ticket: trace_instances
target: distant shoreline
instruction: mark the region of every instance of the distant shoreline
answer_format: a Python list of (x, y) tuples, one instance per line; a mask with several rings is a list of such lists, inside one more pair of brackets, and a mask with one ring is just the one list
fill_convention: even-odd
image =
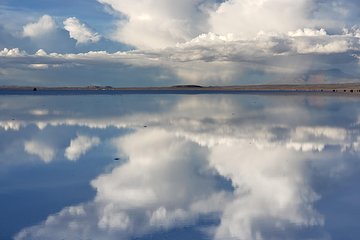
[(47, 94), (55, 93), (62, 94), (60, 93), (69, 94), (75, 93), (84, 94), (113, 94), (120, 93), (118, 94), (135, 93), (167, 93), (171, 94), (184, 93), (190, 94), (207, 93), (262, 93), (299, 94), (304, 93), (323, 94), (360, 95), (360, 83), (346, 83), (342, 84), (311, 84), (305, 85), (293, 84), (265, 85), (247, 85), (225, 86), (211, 86), (189, 85), (180, 85), (165, 87), (127, 87), (97, 86), (71, 87), (52, 87), (30, 86), (0, 86), (0, 94), (29, 94), (42, 93)]

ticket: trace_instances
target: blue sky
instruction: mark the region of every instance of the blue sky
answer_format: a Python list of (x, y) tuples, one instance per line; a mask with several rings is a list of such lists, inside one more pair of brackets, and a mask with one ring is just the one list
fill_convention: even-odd
[(169, 0), (134, 1), (126, 0), (113, 0), (35, 1), (5, 0), (0, 3), (0, 85), (48, 85), (52, 86), (75, 85), (93, 85), (135, 86), (185, 84), (220, 85), (263, 83), (288, 83), (351, 82), (358, 81), (359, 69), (360, 30), (358, 25), (360, 8), (358, 1), (333, 0), (302, 0), (298, 1), (282, 0), (240, 0), (228, 1), (206, 0), (187, 0), (175, 3)]

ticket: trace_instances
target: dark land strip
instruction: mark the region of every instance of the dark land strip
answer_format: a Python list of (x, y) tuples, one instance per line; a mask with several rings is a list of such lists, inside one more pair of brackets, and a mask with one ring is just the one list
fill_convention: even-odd
[(28, 95), (61, 95), (102, 94), (183, 94), (209, 94), (213, 93), (230, 94), (279, 94), (283, 95), (302, 94), (331, 95), (349, 95), (360, 96), (360, 83), (346, 83), (342, 84), (322, 84), (294, 85), (289, 84), (285, 85), (247, 85), (225, 86), (210, 86), (188, 85), (179, 85), (167, 87), (126, 87), (96, 86), (74, 87), (52, 87), (30, 86), (0, 86), (0, 94), (5, 95), (15, 94)]

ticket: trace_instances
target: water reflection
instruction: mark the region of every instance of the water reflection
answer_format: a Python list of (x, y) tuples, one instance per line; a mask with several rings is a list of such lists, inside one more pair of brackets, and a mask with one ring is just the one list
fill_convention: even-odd
[[(355, 236), (360, 232), (356, 221), (360, 207), (360, 193), (356, 188), (356, 183), (359, 179), (359, 155), (360, 147), (358, 99), (308, 96), (192, 95), (125, 95), (121, 96), (52, 96), (34, 97), (1, 96), (0, 113), (1, 142), (0, 175), (6, 184), (0, 184), (0, 194), (18, 197), (25, 188), (34, 196), (51, 188), (62, 194), (55, 208), (51, 196), (47, 201), (33, 198), (28, 201), (44, 201), (52, 206), (35, 209), (43, 215), (31, 218), (28, 222), (13, 222), (4, 238), (16, 233), (15, 239), (95, 239), (147, 239), (167, 237), (174, 239), (192, 238), (205, 239), (340, 239), (350, 235)], [(35, 181), (26, 184), (21, 179), (36, 178), (40, 164), (42, 168), (43, 180), (48, 181), (48, 189)], [(55, 170), (65, 177), (49, 177), (45, 172)], [(64, 187), (61, 183), (67, 180), (66, 171), (72, 171), (71, 182)], [(80, 188), (87, 190), (77, 197), (72, 197)], [(12, 211), (0, 221), (11, 217)], [(3, 206), (10, 203), (1, 200)]]

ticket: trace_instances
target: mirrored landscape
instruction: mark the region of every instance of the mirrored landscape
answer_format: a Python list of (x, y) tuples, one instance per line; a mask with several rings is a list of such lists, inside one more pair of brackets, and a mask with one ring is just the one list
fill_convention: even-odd
[(39, 96), (35, 95), (0, 95), (0, 239), (138, 239), (247, 239), (355, 239), (360, 233), (360, 192), (358, 185), (360, 178), (360, 98), (342, 96), (288, 95), (205, 94), (193, 95), (150, 94)]

